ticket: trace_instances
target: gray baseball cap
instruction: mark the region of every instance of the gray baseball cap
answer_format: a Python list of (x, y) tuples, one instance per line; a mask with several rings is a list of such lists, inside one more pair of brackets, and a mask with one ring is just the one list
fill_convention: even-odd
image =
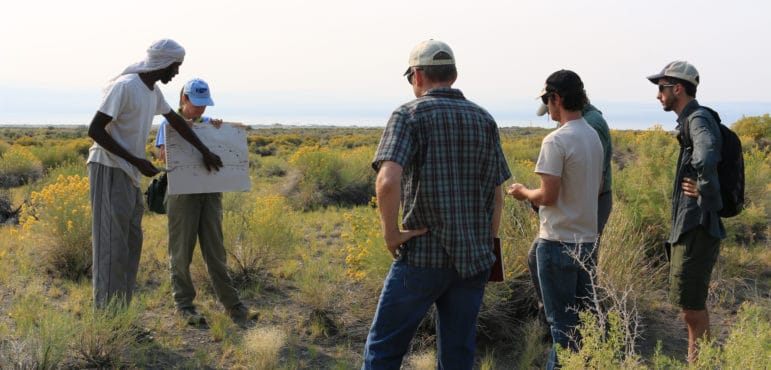
[[(445, 43), (441, 41), (431, 39), (422, 42), (415, 46), (412, 50), (409, 57), (409, 66), (404, 75), (407, 75), (410, 71), (411, 67), (445, 65), (454, 65), (455, 63), (454, 55), (450, 47)], [(441, 51), (449, 55), (449, 59), (447, 58), (436, 59), (436, 57)]]
[(665, 77), (671, 77), (690, 82), (695, 86), (698, 86), (699, 82), (699, 73), (693, 65), (685, 61), (673, 61), (665, 66), (660, 73), (646, 77), (654, 84), (658, 84), (658, 80)]

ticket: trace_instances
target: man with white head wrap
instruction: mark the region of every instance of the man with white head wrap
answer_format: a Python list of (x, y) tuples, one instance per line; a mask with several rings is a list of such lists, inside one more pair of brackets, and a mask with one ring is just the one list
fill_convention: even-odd
[(184, 59), (185, 50), (173, 40), (163, 39), (152, 44), (147, 50), (147, 55), (145, 59), (128, 67), (119, 75), (112, 79), (105, 90), (102, 102), (90, 124), (89, 135), (95, 142), (89, 151), (88, 164), (92, 210), (93, 283), (95, 306), (102, 309), (115, 298), (125, 304), (130, 303), (139, 265), (142, 245), (141, 219), (144, 211), (140, 186), (142, 175), (153, 176), (161, 172), (145, 156), (145, 146), (154, 115), (163, 115), (175, 130), (201, 152), (206, 169), (218, 170), (222, 165), (221, 159), (202, 143), (182, 118), (167, 103), (156, 82), (168, 83), (177, 73)]
[(139, 73), (155, 71), (165, 68), (175, 62), (182, 63), (185, 55), (185, 51), (183, 47), (171, 39), (163, 39), (156, 42), (147, 49), (147, 57), (143, 60), (127, 67), (119, 76), (134, 73)]

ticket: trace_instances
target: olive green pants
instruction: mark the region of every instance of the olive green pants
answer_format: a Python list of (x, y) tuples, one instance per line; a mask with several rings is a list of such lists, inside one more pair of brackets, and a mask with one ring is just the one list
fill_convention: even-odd
[(203, 259), (216, 294), (220, 302), (227, 308), (231, 308), (240, 302), (239, 296), (227, 271), (226, 253), (223, 241), (222, 224), (222, 193), (204, 193), (200, 194), (167, 195), (167, 203), (169, 248), (172, 292), (175, 304), (179, 308), (189, 308), (194, 307), (193, 301), (196, 294), (189, 268), (191, 264), (197, 238), (200, 245)]

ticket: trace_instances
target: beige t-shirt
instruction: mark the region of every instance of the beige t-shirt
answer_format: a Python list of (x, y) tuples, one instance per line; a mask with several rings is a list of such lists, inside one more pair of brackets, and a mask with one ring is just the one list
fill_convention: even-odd
[(597, 133), (584, 119), (580, 118), (566, 123), (546, 136), (543, 140), (535, 172), (539, 174), (547, 174), (560, 177), (560, 188), (556, 203), (552, 206), (541, 206), (539, 211), (540, 223), (539, 238), (570, 243), (595, 242), (597, 234), (597, 197), (600, 189), (603, 164), (603, 147)]
[[(145, 158), (146, 152), (146, 143), (154, 115), (167, 114), (171, 109), (157, 85), (151, 90), (143, 83), (138, 74), (127, 74), (117, 78), (108, 89), (98, 110), (114, 119), (106, 126), (106, 130), (116, 142), (136, 157)], [(131, 178), (134, 186), (141, 187), (141, 172), (135, 167), (122, 158), (108, 151), (95, 142), (89, 151), (88, 162), (96, 162), (106, 166), (120, 168)]]

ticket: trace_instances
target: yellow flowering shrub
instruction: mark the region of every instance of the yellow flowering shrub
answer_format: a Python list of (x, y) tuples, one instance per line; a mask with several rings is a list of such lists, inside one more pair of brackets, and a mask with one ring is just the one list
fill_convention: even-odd
[(228, 211), (224, 213), (223, 222), (224, 243), (231, 257), (228, 261), (234, 273), (234, 278), (239, 281), (252, 281), (261, 274), (274, 267), (281, 259), (286, 258), (295, 247), (298, 239), (298, 234), (293, 210), (288, 204), (286, 198), (278, 195), (265, 195), (257, 198), (253, 201), (243, 205), (239, 211)]
[(392, 258), (388, 251), (382, 236), (379, 217), (376, 211), (371, 207), (357, 207), (344, 214), (345, 223), (341, 238), (344, 246), (339, 250), (345, 257), (346, 269), (349, 278), (362, 282), (373, 288), (378, 287), (389, 270)]
[(66, 177), (61, 174), (54, 183), (45, 187), (38, 192), (32, 192), (29, 203), (24, 205), (20, 222), (22, 229), (19, 238), (36, 238), (43, 247), (45, 261), (53, 271), (57, 271), (66, 277), (77, 278), (86, 274), (91, 264), (91, 208), (89, 198), (89, 178), (75, 175)]

